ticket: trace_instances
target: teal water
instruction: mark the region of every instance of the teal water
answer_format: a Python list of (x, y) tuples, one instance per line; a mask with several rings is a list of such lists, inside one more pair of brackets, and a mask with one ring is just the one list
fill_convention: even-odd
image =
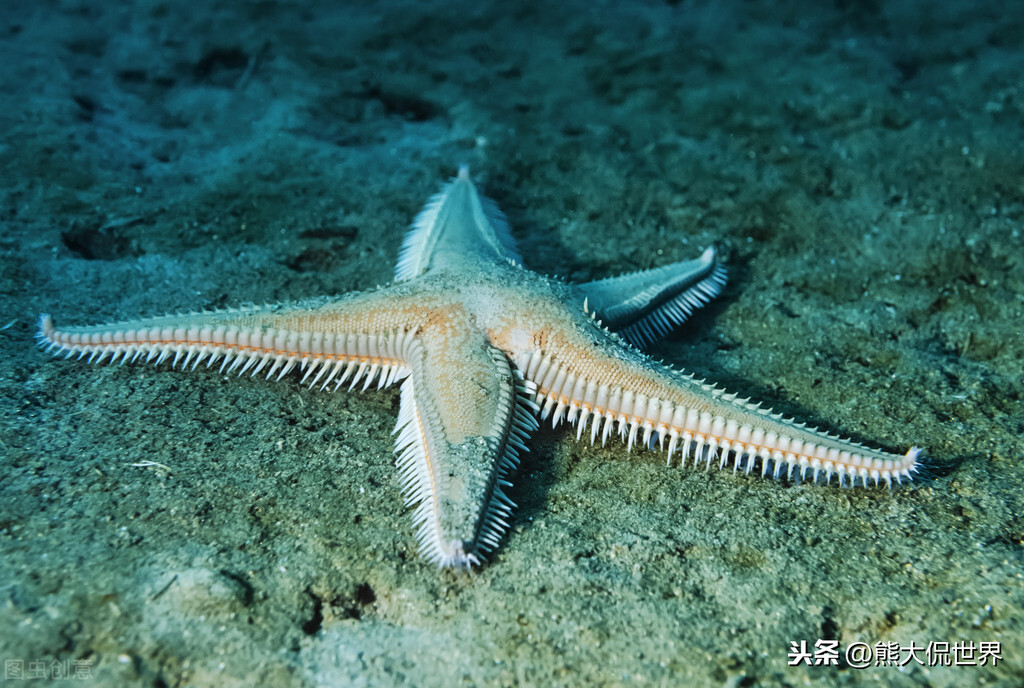
[[(580, 3), (510, 9), (500, 4), (140, 3), (18, 5), (0, 12), (4, 108), (0, 109), (2, 350), (0, 456), (0, 658), (47, 685), (80, 685), (87, 679), (55, 676), (56, 667), (86, 669), (95, 686), (704, 685), (1019, 685), (1024, 674), (1022, 293), (1022, 20), (1002, 4)], [(473, 576), (440, 573), (419, 559), (390, 452), (398, 393), (315, 393), (297, 385), (140, 366), (104, 367), (51, 359), (32, 346), (39, 312), (70, 324), (346, 292), (388, 281), (408, 221), (461, 161), (506, 212), (529, 268), (581, 281), (690, 258), (714, 243), (731, 276), (724, 295), (656, 349), (654, 355), (820, 427), (892, 450), (923, 446), (930, 469), (910, 486), (868, 491), (669, 467), (653, 452), (591, 447), (566, 430), (537, 432), (510, 496), (521, 506), (501, 549)], [(792, 642), (838, 642), (838, 666), (790, 666)], [(907, 665), (852, 667), (844, 653), (861, 642), (876, 651), (895, 643)], [(996, 664), (943, 666), (942, 643), (1001, 650)]]

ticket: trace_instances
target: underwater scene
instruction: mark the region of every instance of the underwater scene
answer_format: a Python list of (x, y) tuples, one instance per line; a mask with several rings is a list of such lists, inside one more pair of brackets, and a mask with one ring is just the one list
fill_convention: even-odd
[(0, 685), (193, 687), (472, 686), (1023, 686), (1024, 672), (1024, 13), (1005, 2), (659, 0), (543, 3), (107, 0), (0, 0), (0, 299)]

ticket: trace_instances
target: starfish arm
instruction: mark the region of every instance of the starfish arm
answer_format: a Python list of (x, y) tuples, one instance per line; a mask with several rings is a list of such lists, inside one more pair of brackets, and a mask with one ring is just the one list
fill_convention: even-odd
[(777, 477), (785, 466), (790, 477), (796, 468), (802, 478), (810, 471), (814, 481), (822, 473), (828, 481), (836, 474), (841, 485), (847, 476), (855, 484), (858, 477), (866, 487), (868, 480), (887, 483), (908, 478), (917, 470), (918, 448), (912, 448), (904, 455), (895, 455), (817, 431), (683, 373), (655, 363), (635, 350), (612, 351), (610, 346), (568, 346), (555, 341), (547, 349), (521, 353), (515, 361), (526, 379), (536, 384), (536, 402), (542, 406), (541, 419), (551, 417), (553, 426), (565, 419), (576, 425), (578, 438), (589, 424), (592, 443), (600, 435), (604, 444), (615, 425), (629, 449), (639, 440), (644, 446), (663, 445), (668, 438), (668, 463), (677, 449), (681, 450), (681, 466), (691, 454), (695, 465), (702, 461), (708, 466), (716, 459), (721, 469), (732, 458), (734, 469), (749, 472), (760, 459), (762, 476), (773, 466), (772, 475)]
[(468, 166), (460, 167), (458, 175), (429, 200), (415, 220), (402, 245), (395, 271), (395, 281), (405, 281), (427, 273), (465, 265), (474, 261), (506, 263), (510, 260), (517, 263), (521, 261), (504, 215), (492, 200), (480, 194), (470, 179)]
[(410, 344), (408, 362), (411, 374), (402, 385), (399, 419), (395, 430), (397, 461), (407, 505), (414, 505), (413, 517), (422, 554), (440, 567), (470, 568), (483, 562), (481, 556), (496, 547), (515, 505), (504, 493), (529, 433), (536, 429), (535, 408), (528, 399), (532, 392), (501, 350), (490, 346), (484, 339), (436, 330), (426, 332)]
[(725, 270), (718, 262), (714, 248), (707, 248), (700, 258), (573, 286), (578, 298), (584, 301), (586, 310), (597, 315), (604, 325), (638, 348), (646, 347), (683, 323), (695, 309), (699, 308), (719, 294), (725, 283)]
[[(298, 366), (304, 373), (303, 382), (324, 387), (333, 382), (336, 388), (347, 381), (351, 389), (362, 380), (364, 390), (376, 379), (378, 389), (406, 376), (405, 350), (420, 322), (389, 302), (388, 298), (412, 300), (403, 290), (392, 288), (376, 292), (350, 295), (340, 299), (321, 300), (164, 316), (89, 326), (56, 327), (49, 315), (41, 315), (38, 342), (56, 355), (87, 357), (90, 362), (171, 361), (173, 366), (194, 368), (204, 360), (208, 367), (220, 359), (222, 372), (264, 372), (279, 379)], [(414, 302), (405, 311), (419, 312)]]

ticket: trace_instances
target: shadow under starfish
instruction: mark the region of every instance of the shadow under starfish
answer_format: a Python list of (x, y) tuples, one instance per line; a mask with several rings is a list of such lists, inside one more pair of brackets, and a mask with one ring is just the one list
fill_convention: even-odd
[(762, 475), (798, 472), (862, 484), (899, 481), (918, 470), (918, 448), (898, 456), (822, 433), (650, 359), (640, 350), (665, 335), (721, 291), (726, 275), (710, 247), (697, 259), (585, 284), (567, 285), (524, 269), (504, 217), (493, 202), (477, 193), (466, 166), (421, 211), (401, 248), (393, 283), (375, 290), (290, 303), (169, 316), (82, 327), (57, 328), (47, 314), (41, 317), (38, 340), (50, 350), (96, 362), (154, 361), (184, 368), (221, 361), (220, 371), (283, 377), (297, 367), (309, 386), (382, 388), (402, 380), (396, 446), (397, 464), (422, 553), (438, 566), (471, 568), (499, 544), (514, 506), (504, 492), (539, 418), (575, 424), (578, 439), (589, 429), (590, 440), (605, 443), (614, 429), (630, 450), (635, 443), (667, 449), (668, 463), (678, 450), (681, 463), (732, 465), (749, 473), (759, 461)]

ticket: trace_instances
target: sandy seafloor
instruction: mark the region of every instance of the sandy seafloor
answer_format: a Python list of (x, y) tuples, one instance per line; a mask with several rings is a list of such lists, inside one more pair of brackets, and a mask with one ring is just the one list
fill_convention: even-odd
[[(1024, 15), (1001, 3), (733, 2), (536, 3), (114, 2), (1, 0), (0, 5), (0, 199), (0, 417), (0, 656), (47, 677), (3, 684), (135, 686), (831, 686), (881, 681), (890, 686), (1021, 685), (1024, 680), (1024, 341), (1024, 52)], [(461, 161), (507, 213), (529, 268), (582, 281), (686, 259), (714, 243), (729, 266), (730, 284), (718, 301), (657, 347), (654, 355), (809, 422), (894, 451), (923, 446), (931, 468), (908, 488), (854, 489), (666, 466), (657, 453), (577, 443), (567, 429), (538, 431), (510, 496), (521, 505), (500, 550), (474, 576), (438, 570), (417, 556), (391, 453), (398, 393), (316, 393), (297, 384), (141, 366), (94, 366), (51, 358), (33, 346), (39, 312), (70, 325), (344, 292), (388, 282), (407, 223)], [(1001, 643), (996, 666), (790, 667), (790, 643), (822, 639), (851, 644)], [(52, 661), (83, 663), (92, 678), (54, 678)]]

